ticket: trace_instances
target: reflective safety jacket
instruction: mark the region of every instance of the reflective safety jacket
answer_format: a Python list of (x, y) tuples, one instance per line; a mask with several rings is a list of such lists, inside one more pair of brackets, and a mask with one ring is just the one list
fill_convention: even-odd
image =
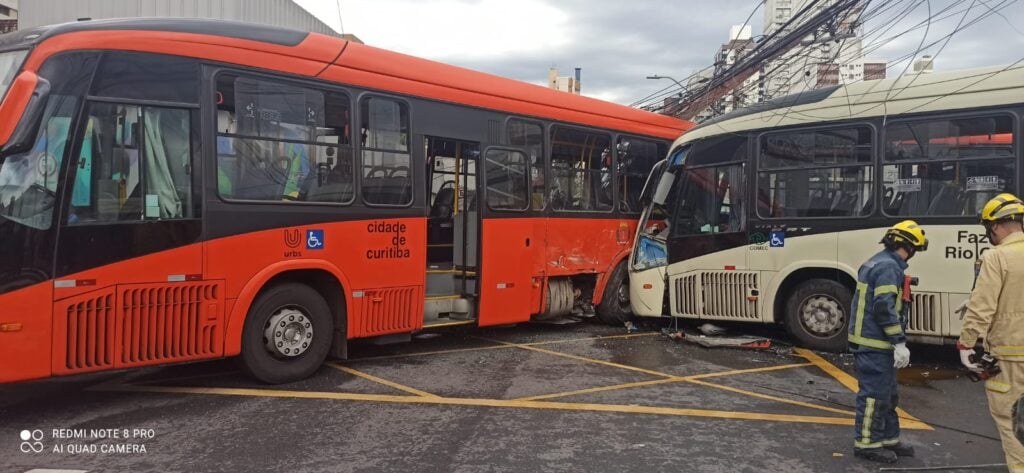
[(1000, 360), (1015, 361), (1024, 361), (1024, 233), (1014, 233), (1006, 237), (999, 245), (987, 250), (982, 254), (980, 271), (968, 303), (959, 341), (964, 347), (973, 347), (979, 338), (984, 338), (989, 351)]
[(853, 319), (849, 325), (849, 341), (852, 349), (893, 350), (893, 344), (905, 342), (905, 319), (900, 316), (902, 311), (902, 290), (904, 282), (904, 272), (908, 265), (902, 258), (893, 251), (883, 250), (872, 257), (859, 268), (856, 292), (853, 297), (852, 308)]

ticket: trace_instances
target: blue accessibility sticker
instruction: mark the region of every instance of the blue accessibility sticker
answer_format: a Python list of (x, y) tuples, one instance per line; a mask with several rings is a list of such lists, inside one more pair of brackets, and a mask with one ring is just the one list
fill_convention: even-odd
[(306, 231), (306, 248), (309, 250), (322, 250), (325, 246), (325, 241), (324, 230), (320, 229), (315, 229)]
[(769, 241), (771, 247), (784, 247), (785, 243), (785, 231), (771, 231)]

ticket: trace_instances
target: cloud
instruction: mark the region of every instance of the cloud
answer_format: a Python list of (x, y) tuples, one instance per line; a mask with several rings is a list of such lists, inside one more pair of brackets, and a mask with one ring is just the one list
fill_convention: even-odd
[[(339, 0), (346, 33), (356, 34), (368, 44), (532, 83), (545, 84), (549, 66), (558, 66), (562, 75), (570, 75), (574, 67), (582, 67), (582, 90), (585, 95), (627, 104), (674, 84), (666, 80), (645, 80), (647, 75), (658, 74), (682, 80), (694, 71), (710, 66), (719, 47), (727, 40), (730, 26), (743, 23), (760, 4), (755, 0), (423, 0)], [(1024, 30), (1024, 5), (1014, 1), (1002, 12), (1009, 20), (994, 16), (957, 34), (936, 60), (936, 68), (940, 70), (1014, 62), (1024, 53), (1024, 35), (1013, 28)], [(867, 23), (864, 30), (876, 32), (875, 42), (865, 41), (871, 46), (881, 46), (870, 56), (887, 60), (915, 52), (925, 29), (918, 29), (892, 40), (892, 36), (926, 19), (928, 2), (934, 11), (963, 12), (972, 2), (949, 0), (892, 0), (871, 2), (872, 7), (891, 5), (889, 12)], [(295, 0), (330, 25), (339, 25), (336, 0)], [(955, 29), (959, 14), (933, 24), (926, 40), (930, 43)], [(976, 0), (971, 17), (978, 15), (1006, 0)], [(892, 25), (882, 24), (903, 8), (917, 5), (901, 21)], [(750, 19), (755, 35), (759, 34), (765, 12), (757, 10)], [(903, 63), (890, 68), (889, 75), (900, 73)], [(941, 43), (926, 52), (938, 53)]]

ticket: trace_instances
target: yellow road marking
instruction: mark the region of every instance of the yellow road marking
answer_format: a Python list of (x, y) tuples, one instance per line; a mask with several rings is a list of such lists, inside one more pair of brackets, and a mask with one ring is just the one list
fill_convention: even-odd
[(339, 370), (368, 380), (380, 384), (394, 388), (417, 396), (426, 397), (438, 397), (438, 396), (390, 381), (347, 367), (334, 363), (328, 363), (329, 366)]
[(665, 378), (675, 378), (675, 376), (657, 371), (626, 365), (585, 357), (549, 350), (528, 345), (506, 342), (480, 337), (475, 337), (483, 340), (528, 350), (576, 360), (608, 366), (616, 368), (634, 371)]
[(801, 348), (794, 348), (794, 353), (799, 356), (803, 357), (838, 381), (841, 384), (854, 392), (858, 392), (858, 382), (854, 377), (825, 360), (815, 353), (809, 350)]
[(844, 410), (812, 404), (804, 402), (764, 394), (723, 385), (712, 383), (694, 379), (688, 379), (687, 382), (694, 384), (732, 392), (748, 396), (797, 406), (819, 410), (846, 415), (856, 415), (853, 411)]
[(718, 377), (750, 373), (772, 371), (802, 367), (813, 366), (810, 362), (749, 369), (734, 370), (719, 372), (668, 378), (648, 381), (634, 382), (608, 386), (591, 388), (543, 395), (520, 398), (522, 400), (538, 400), (609, 391), (669, 383), (702, 379), (712, 377)]
[[(850, 390), (855, 393), (859, 391), (859, 383), (854, 377), (830, 363), (811, 351), (800, 348), (795, 348), (794, 353), (806, 359), (810, 362), (824, 371)], [(907, 421), (900, 423), (901, 428), (915, 428), (923, 430), (934, 430), (931, 426), (923, 422), (911, 415), (901, 408), (896, 408), (897, 414), (901, 421)]]
[[(136, 392), (198, 394), (310, 399), (322, 399), (417, 404), (536, 409), (663, 415), (745, 420), (824, 424), (850, 426), (854, 425), (854, 419), (850, 417), (831, 417), (760, 413), (682, 408), (608, 404), (548, 402), (542, 401), (454, 398), (321, 392), (278, 390), (273, 389), (174, 387), (124, 385), (107, 389), (117, 391)], [(916, 426), (906, 426), (907, 429), (920, 428)]]
[(689, 380), (702, 379), (714, 377), (730, 376), (735, 375), (773, 371), (812, 366), (814, 365), (811, 363), (797, 363), (793, 364), (781, 365), (748, 369), (743, 369), (709, 373), (694, 375), (689, 375), (682, 378)]
[(681, 381), (681, 379), (669, 378), (652, 380), (629, 383), (600, 387), (590, 388), (571, 391), (540, 395), (528, 397), (518, 398), (518, 400), (530, 401), (563, 397), (609, 391), (626, 389), (630, 388), (672, 383)]
[[(412, 357), (421, 356), (467, 352), (498, 349), (506, 349), (517, 348), (519, 345), (511, 344), (499, 344), (489, 346), (459, 349), (442, 350), (381, 356), (361, 358), (355, 358), (346, 361), (354, 362)], [(574, 342), (610, 339), (632, 338), (645, 336), (658, 335), (657, 333), (647, 333), (619, 335), (600, 337), (588, 337), (529, 343), (520, 345), (530, 346), (552, 344), (570, 343)], [(424, 328), (432, 328), (438, 326), (425, 326)], [(497, 341), (487, 340), (492, 343), (498, 343)]]

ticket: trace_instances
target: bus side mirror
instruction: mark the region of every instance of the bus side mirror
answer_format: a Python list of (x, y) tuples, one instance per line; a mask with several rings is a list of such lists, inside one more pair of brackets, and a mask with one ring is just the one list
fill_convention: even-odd
[[(2, 104), (0, 104), (0, 117), (5, 123), (4, 130), (0, 131), (0, 135), (10, 127), (14, 127), (2, 148), (0, 154), (6, 155), (27, 152), (33, 147), (41, 125), (41, 120), (51, 88), (49, 81), (30, 72), (24, 72), (15, 82), (30, 80), (36, 83), (26, 103), (17, 95), (28, 93), (21, 84), (13, 84)], [(23, 108), (18, 106), (24, 103)]]
[(658, 182), (652, 198), (653, 203), (660, 205), (664, 205), (668, 195), (674, 183), (675, 178), (675, 174), (671, 172), (666, 172)]
[(666, 166), (667, 160), (661, 160), (652, 169), (641, 192), (640, 199), (639, 199), (641, 207), (646, 207), (650, 205), (652, 201), (654, 192), (657, 187)]

